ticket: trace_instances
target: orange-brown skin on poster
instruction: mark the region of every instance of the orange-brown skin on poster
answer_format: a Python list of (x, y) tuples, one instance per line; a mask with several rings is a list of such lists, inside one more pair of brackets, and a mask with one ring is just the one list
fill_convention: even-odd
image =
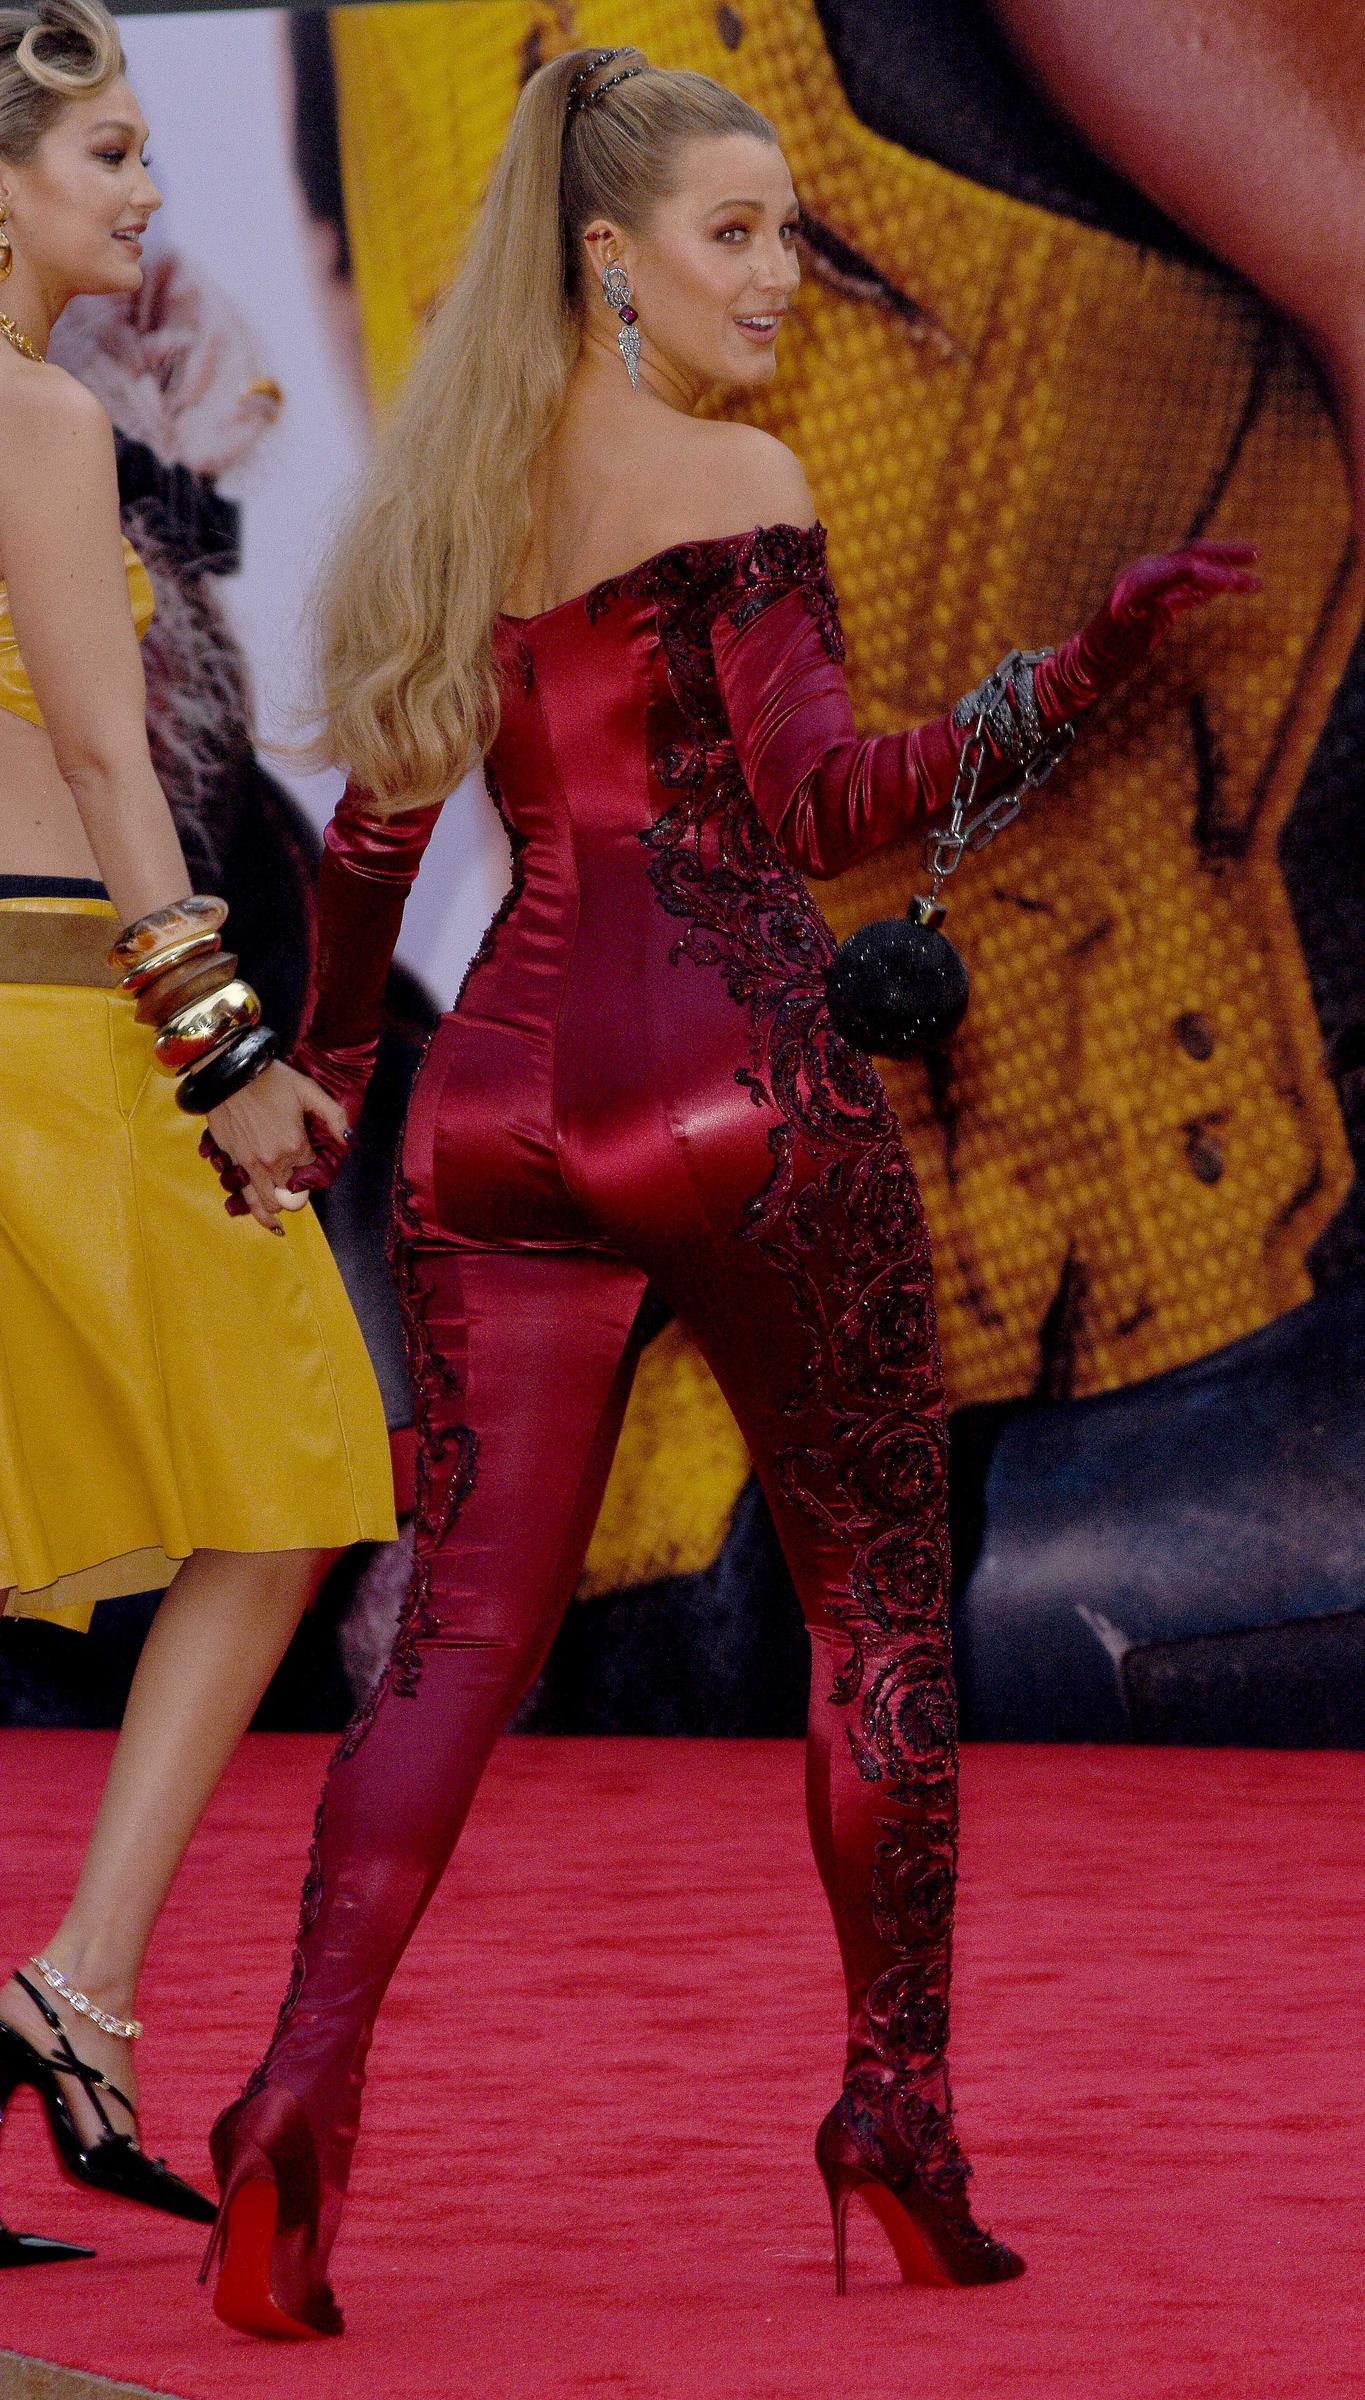
[[(1352, 553), (1351, 495), (1337, 427), (1309, 362), (1278, 316), (1241, 283), (984, 189), (869, 132), (850, 112), (810, 5), (766, 0), (719, 12), (694, 0), (554, 9), (523, 0), (476, 0), (469, 6), (349, 8), (334, 14), (343, 167), (358, 297), (376, 399), (393, 386), (504, 133), (522, 77), (542, 57), (579, 42), (636, 42), (663, 64), (695, 66), (735, 87), (774, 119), (804, 211), (867, 263), (859, 277), (833, 277), (810, 250), (771, 389), (739, 408), (799, 453), (830, 535), (859, 724), (888, 730), (945, 708), (1011, 645), (1051, 642), (1086, 613), (1125, 558), (1197, 535), (1259, 540), (1267, 591), (1257, 608), (1188, 625), (1108, 709), (1083, 750), (998, 845), (959, 876), (949, 924), (974, 973), (974, 1004), (943, 1071), (889, 1067), (934, 1231), (948, 1387), (952, 1401), (1107, 1389), (1217, 1349), (1308, 1296), (1305, 1253), (1348, 1189), (1352, 1169), (1275, 850), (1360, 620), (1365, 578)], [(710, 1560), (745, 1472), (743, 1448), (696, 1358), (674, 1328), (646, 1354), (585, 1582), (602, 1592)], [(923, 875), (914, 844), (821, 887), (837, 932), (902, 906)]]
[(1365, 527), (1365, 14), (1355, 0), (992, 0), (993, 11), (1046, 92), (1079, 126), (1095, 149), (1301, 325), (1329, 373), (1352, 465), (1358, 523)]

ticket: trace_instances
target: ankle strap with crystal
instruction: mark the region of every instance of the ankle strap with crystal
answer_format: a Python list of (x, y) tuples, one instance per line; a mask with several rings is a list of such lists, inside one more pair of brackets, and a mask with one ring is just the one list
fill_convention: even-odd
[(61, 1973), (44, 1958), (34, 1954), (30, 1960), (47, 1984), (79, 2014), (84, 2015), (101, 2030), (111, 2035), (130, 2040), (138, 2038), (144, 2030), (142, 2021), (123, 2019), (103, 2011), (84, 1993), (74, 1988)]

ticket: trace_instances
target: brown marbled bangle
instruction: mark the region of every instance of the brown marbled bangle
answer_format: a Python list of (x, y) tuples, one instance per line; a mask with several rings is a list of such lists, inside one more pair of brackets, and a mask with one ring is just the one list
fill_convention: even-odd
[(167, 1075), (178, 1075), (203, 1063), (231, 1037), (246, 1032), (260, 1022), (260, 1002), (254, 990), (242, 979), (235, 979), (219, 990), (185, 1007), (165, 1024), (153, 1042), (156, 1065)]
[(181, 941), (167, 945), (124, 973), (121, 979), (121, 988), (130, 994), (139, 995), (172, 967), (219, 952), (222, 944), (218, 932), (212, 930), (188, 935)]
[(139, 1023), (161, 1027), (182, 1008), (225, 986), (236, 975), (238, 960), (235, 954), (219, 950), (209, 954), (187, 958), (163, 972), (145, 986), (137, 1000), (135, 1015)]
[(154, 954), (166, 952), (187, 938), (220, 931), (228, 913), (227, 904), (216, 896), (190, 894), (178, 901), (135, 920), (123, 928), (108, 952), (109, 964), (124, 979), (150, 961)]

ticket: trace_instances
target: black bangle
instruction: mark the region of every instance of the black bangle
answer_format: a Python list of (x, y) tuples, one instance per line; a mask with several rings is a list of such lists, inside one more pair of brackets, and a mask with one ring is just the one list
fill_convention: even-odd
[(176, 1089), (176, 1104), (186, 1113), (205, 1114), (234, 1095), (279, 1057), (278, 1039), (270, 1028), (259, 1024), (230, 1041), (197, 1068), (182, 1077)]

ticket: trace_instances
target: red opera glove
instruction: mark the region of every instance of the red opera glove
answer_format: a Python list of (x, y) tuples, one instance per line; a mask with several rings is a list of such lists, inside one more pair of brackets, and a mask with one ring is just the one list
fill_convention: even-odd
[(1125, 569), (1102, 604), (1081, 630), (1038, 666), (1034, 681), (1041, 714), (1054, 723), (1083, 714), (1148, 658), (1181, 615), (1222, 595), (1260, 591), (1261, 578), (1249, 570), (1259, 553), (1253, 545), (1197, 541), (1178, 551), (1142, 557)]
[[(742, 626), (722, 613), (710, 629), (718, 682), (741, 770), (759, 814), (784, 854), (809, 877), (829, 877), (907, 832), (949, 802), (975, 713), (966, 702), (950, 714), (903, 733), (858, 735), (840, 659), (832, 651), (803, 583), (795, 584)], [(1148, 656), (1181, 613), (1224, 593), (1256, 591), (1260, 580), (1247, 569), (1256, 553), (1250, 546), (1201, 543), (1130, 565), (1084, 628), (1033, 670), (1035, 718), (1028, 723), (1014, 700), (1004, 740), (987, 728), (978, 799), (1016, 779), (1026, 758), (1080, 717)]]
[[(315, 956), (302, 1036), (289, 1061), (340, 1102), (352, 1127), (357, 1124), (377, 1054), (385, 988), (409, 892), (443, 803), (381, 815), (364, 789), (349, 781), (324, 835), (317, 890)], [(313, 1165), (295, 1170), (289, 1187), (298, 1191), (325, 1188), (333, 1179), (345, 1154), (343, 1146), (315, 1128)]]

